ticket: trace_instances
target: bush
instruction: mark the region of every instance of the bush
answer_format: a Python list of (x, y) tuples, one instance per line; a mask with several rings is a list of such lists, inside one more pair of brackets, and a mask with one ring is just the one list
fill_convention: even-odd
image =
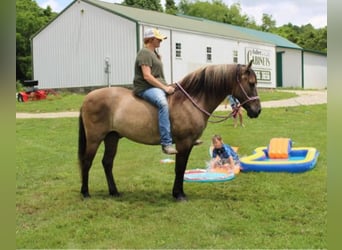
[(24, 90), (23, 85), (20, 81), (17, 81), (16, 84), (16, 92), (20, 92)]

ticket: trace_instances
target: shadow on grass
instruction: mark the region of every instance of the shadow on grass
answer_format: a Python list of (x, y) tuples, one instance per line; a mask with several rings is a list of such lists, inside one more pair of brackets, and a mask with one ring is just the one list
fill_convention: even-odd
[[(132, 204), (133, 203), (140, 203), (145, 202), (149, 204), (154, 204), (158, 205), (170, 203), (170, 202), (177, 203), (177, 202), (172, 195), (171, 189), (170, 187), (170, 191), (152, 190), (125, 190), (121, 191), (119, 197), (110, 196), (107, 190), (95, 190), (91, 192), (91, 198), (84, 199), (80, 193), (78, 194), (80, 198), (84, 201), (101, 200), (113, 200), (113, 202), (120, 202)], [(224, 200), (233, 202), (239, 200), (237, 196), (231, 193), (226, 193), (219, 190), (219, 189), (213, 192), (212, 188), (208, 189), (204, 188), (204, 190), (201, 186), (199, 190), (191, 188), (192, 190), (185, 191), (187, 198), (187, 202), (207, 200), (211, 202), (216, 202)], [(196, 184), (204, 187), (209, 184)], [(215, 183), (215, 185), (221, 185), (224, 183)], [(208, 185), (213, 185), (212, 183)]]

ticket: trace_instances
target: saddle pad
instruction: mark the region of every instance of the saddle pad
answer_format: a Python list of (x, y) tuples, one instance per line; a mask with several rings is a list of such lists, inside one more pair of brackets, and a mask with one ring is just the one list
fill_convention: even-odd
[(189, 170), (185, 171), (184, 177), (184, 181), (187, 182), (223, 182), (231, 180), (235, 178), (235, 174), (233, 173), (214, 172), (208, 171), (205, 169), (191, 169), (193, 170)]

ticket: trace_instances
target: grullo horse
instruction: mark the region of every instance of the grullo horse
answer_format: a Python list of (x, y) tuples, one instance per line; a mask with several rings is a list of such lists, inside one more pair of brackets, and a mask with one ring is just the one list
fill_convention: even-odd
[[(175, 177), (172, 192), (173, 197), (179, 201), (186, 200), (186, 195), (183, 189), (184, 172), (185, 172), (189, 156), (196, 140), (201, 136), (207, 124), (209, 118), (219, 104), (231, 93), (238, 99), (250, 118), (257, 118), (261, 111), (260, 101), (257, 92), (257, 80), (255, 72), (251, 69), (252, 61), (248, 65), (230, 64), (205, 66), (187, 75), (176, 85), (175, 93), (168, 96), (172, 136), (177, 150), (175, 165)], [(149, 145), (160, 145), (160, 138), (158, 124), (158, 115), (157, 108), (133, 94), (131, 90), (121, 87), (100, 88), (91, 92), (86, 96), (80, 110), (79, 123), (79, 134), (78, 157), (82, 183), (81, 190), (82, 197), (90, 197), (88, 185), (89, 171), (100, 143), (104, 141), (105, 150), (102, 161), (110, 195), (119, 196), (112, 171), (118, 143), (120, 138), (125, 137), (136, 142)]]

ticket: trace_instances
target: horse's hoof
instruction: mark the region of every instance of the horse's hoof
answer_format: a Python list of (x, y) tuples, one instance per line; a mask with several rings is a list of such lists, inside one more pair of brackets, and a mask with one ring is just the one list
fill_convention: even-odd
[(188, 201), (186, 196), (184, 195), (179, 195), (174, 197), (176, 202), (187, 202)]
[(113, 193), (108, 194), (112, 197), (121, 197), (121, 193), (117, 192)]
[(91, 198), (90, 194), (88, 193), (82, 193), (82, 195), (84, 199), (88, 199)]

